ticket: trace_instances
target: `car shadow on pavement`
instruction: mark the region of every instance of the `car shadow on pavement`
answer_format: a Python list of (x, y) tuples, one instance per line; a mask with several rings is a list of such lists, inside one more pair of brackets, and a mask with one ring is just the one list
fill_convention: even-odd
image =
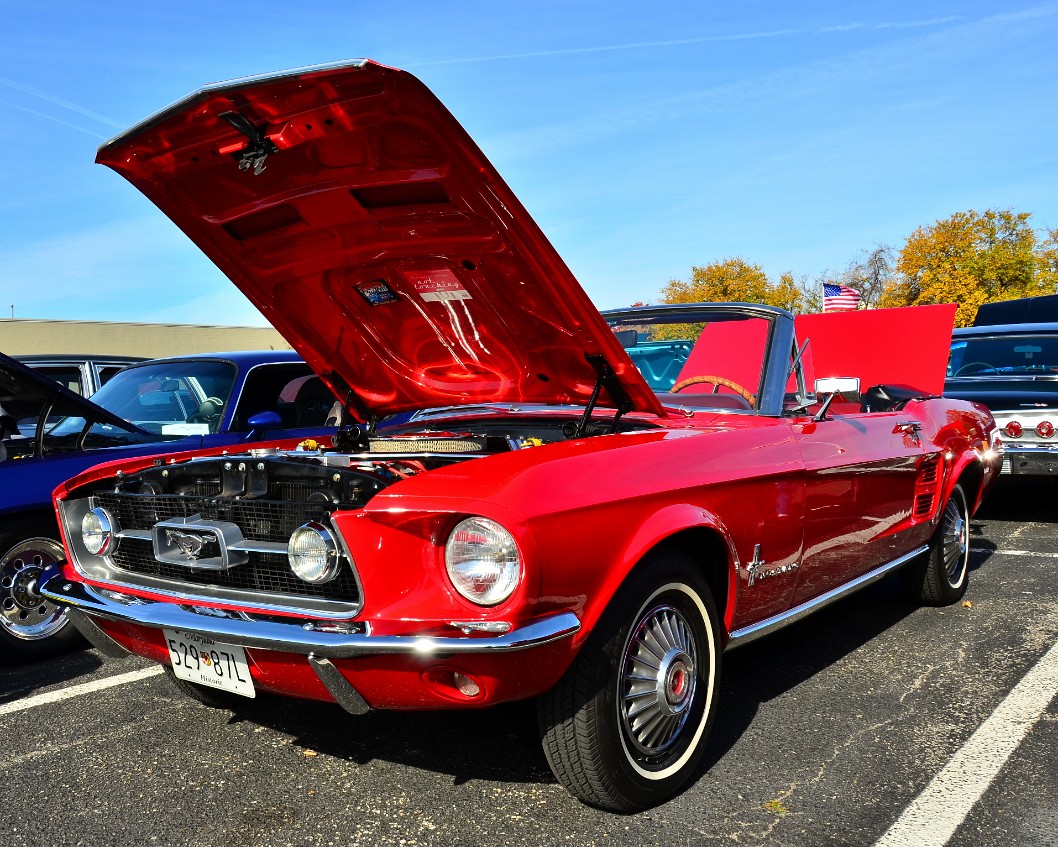
[(1058, 477), (1030, 476), (1001, 476), (986, 496), (975, 518), (1022, 522), (1058, 523)]
[(361, 765), (380, 760), (451, 775), (454, 786), (475, 780), (526, 783), (554, 783), (536, 732), (536, 710), (534, 702), (513, 703), (483, 709), (442, 711), (374, 711), (362, 716), (351, 716), (334, 704), (267, 696), (252, 703), (231, 718), (231, 723), (248, 720), (289, 736), (295, 746)]
[[(779, 697), (859, 649), (922, 608), (909, 599), (900, 574), (892, 575), (773, 635), (724, 655), (718, 714), (696, 780), (722, 759), (740, 739), (755, 719), (762, 705)], [(969, 566), (971, 571), (982, 566), (992, 554), (971, 553)], [(972, 547), (977, 548), (980, 540), (973, 540)], [(993, 546), (986, 542), (980, 548)]]
[(0, 705), (30, 696), (39, 690), (68, 683), (98, 671), (104, 665), (104, 659), (98, 654), (87, 649), (87, 644), (85, 648), (48, 660), (18, 665), (0, 666)]
[[(555, 782), (537, 737), (535, 705), (531, 702), (511, 704), (485, 709), (442, 712), (372, 712), (360, 717), (350, 716), (333, 704), (264, 696), (230, 718), (233, 723), (248, 720), (289, 736), (296, 746), (361, 765), (380, 760), (450, 775), (455, 786), (478, 779), (497, 782), (546, 784)], [(690, 788), (738, 742), (765, 703), (779, 697), (856, 650), (916, 611), (917, 607), (908, 600), (899, 576), (895, 574), (779, 633), (724, 656), (718, 713), (700, 768), (684, 790)], [(984, 557), (978, 554), (971, 558), (972, 567), (979, 567)]]

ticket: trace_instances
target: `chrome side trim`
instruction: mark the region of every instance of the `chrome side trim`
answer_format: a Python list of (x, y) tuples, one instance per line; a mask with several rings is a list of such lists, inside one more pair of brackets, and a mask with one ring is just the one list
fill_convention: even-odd
[(318, 677), (338, 704), (349, 713), (355, 715), (362, 715), (368, 713), (371, 708), (364, 698), (328, 659), (311, 653), (308, 656), (308, 661)]
[(885, 564), (884, 564), (848, 583), (816, 597), (786, 611), (751, 625), (732, 631), (725, 650), (731, 650), (749, 643), (797, 621), (827, 605), (852, 593), (880, 579), (894, 570), (906, 564), (929, 549), (926, 544)]
[(465, 654), (513, 652), (537, 647), (575, 634), (582, 627), (576, 615), (568, 612), (542, 619), (502, 635), (483, 637), (412, 636), (375, 636), (363, 633), (328, 632), (306, 627), (304, 621), (283, 622), (213, 616), (196, 612), (192, 607), (166, 602), (143, 601), (130, 604), (121, 602), (110, 592), (55, 576), (41, 587), (42, 596), (89, 616), (157, 628), (186, 629), (218, 641), (249, 647), (327, 658), (342, 658), (386, 654), (408, 654), (429, 657)]

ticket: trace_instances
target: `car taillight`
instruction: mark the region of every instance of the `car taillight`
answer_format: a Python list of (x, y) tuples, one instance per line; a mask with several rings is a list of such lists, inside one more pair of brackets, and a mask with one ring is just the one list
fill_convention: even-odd
[(1042, 438), (1049, 438), (1053, 436), (1055, 429), (1053, 424), (1049, 421), (1040, 421), (1035, 428), (1036, 434)]
[(1009, 421), (1004, 428), (1004, 432), (1011, 438), (1016, 438), (1021, 437), (1023, 430), (1022, 425), (1016, 421)]

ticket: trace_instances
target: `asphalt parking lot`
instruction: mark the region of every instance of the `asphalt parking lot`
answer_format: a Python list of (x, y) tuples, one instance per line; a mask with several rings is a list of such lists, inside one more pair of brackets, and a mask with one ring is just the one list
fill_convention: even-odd
[(534, 707), (524, 703), (483, 712), (346, 715), (338, 706), (261, 698), (238, 714), (207, 709), (180, 695), (154, 667), (139, 659), (107, 660), (89, 649), (40, 665), (0, 669), (0, 781), (5, 801), (2, 843), (9, 845), (605, 845), (609, 844), (678, 845), (1050, 845), (1058, 844), (1058, 503), (1058, 480), (1004, 480), (973, 522), (971, 584), (964, 604), (944, 609), (917, 609), (904, 602), (898, 579), (885, 580), (793, 627), (725, 656), (719, 714), (701, 771), (682, 794), (655, 810), (623, 818), (577, 804), (555, 783), (537, 743)]

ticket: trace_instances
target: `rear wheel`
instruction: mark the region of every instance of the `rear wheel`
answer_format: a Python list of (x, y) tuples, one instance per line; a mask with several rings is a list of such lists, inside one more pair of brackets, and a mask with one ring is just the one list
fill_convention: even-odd
[(654, 806), (671, 796), (686, 782), (699, 762), (715, 711), (715, 695), (720, 669), (719, 624), (710, 590), (686, 556), (663, 552), (643, 562), (617, 594), (561, 682), (538, 701), (544, 751), (557, 778), (570, 793), (587, 804), (612, 811), (630, 812)]
[(79, 634), (70, 623), (64, 609), (43, 597), (39, 590), (42, 583), (58, 572), (58, 563), (65, 560), (65, 554), (54, 529), (30, 527), (24, 533), (0, 535), (0, 665), (42, 660), (57, 655), (83, 643)]
[(907, 570), (907, 581), (913, 597), (924, 605), (938, 606), (949, 605), (961, 599), (966, 592), (968, 580), (969, 542), (969, 517), (966, 497), (961, 487), (956, 485), (943, 509), (928, 552)]

